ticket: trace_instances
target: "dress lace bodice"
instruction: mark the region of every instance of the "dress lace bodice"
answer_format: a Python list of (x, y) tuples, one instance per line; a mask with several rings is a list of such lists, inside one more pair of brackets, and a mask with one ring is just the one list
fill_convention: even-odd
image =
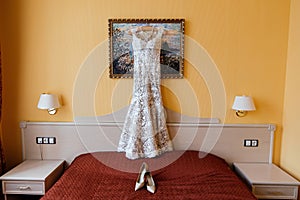
[(155, 28), (153, 27), (151, 31), (144, 31), (140, 30), (140, 31), (136, 28), (132, 30), (133, 36), (133, 40), (132, 44), (134, 51), (149, 49), (153, 49), (152, 50), (156, 49), (160, 50), (161, 48), (161, 41), (163, 30), (162, 28)]

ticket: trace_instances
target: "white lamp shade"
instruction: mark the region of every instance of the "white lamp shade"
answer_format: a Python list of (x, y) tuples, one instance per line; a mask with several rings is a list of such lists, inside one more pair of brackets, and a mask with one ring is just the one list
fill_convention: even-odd
[(60, 106), (60, 105), (57, 95), (53, 94), (46, 94), (44, 93), (40, 95), (40, 97), (37, 107), (40, 109), (52, 109), (59, 108)]
[(236, 96), (232, 107), (233, 110), (242, 111), (252, 111), (256, 110), (252, 97), (248, 96)]

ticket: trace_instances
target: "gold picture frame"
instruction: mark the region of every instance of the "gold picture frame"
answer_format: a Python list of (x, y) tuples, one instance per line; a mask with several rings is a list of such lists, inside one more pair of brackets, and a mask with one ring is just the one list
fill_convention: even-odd
[(145, 26), (158, 26), (162, 27), (167, 30), (173, 30), (176, 34), (162, 36), (161, 55), (160, 59), (161, 67), (161, 78), (183, 78), (184, 43), (184, 27), (185, 19), (108, 19), (109, 31), (109, 55), (110, 67), (109, 74), (110, 78), (133, 78), (133, 68), (134, 64), (132, 48), (131, 44), (132, 42), (132, 36), (126, 33), (129, 29)]

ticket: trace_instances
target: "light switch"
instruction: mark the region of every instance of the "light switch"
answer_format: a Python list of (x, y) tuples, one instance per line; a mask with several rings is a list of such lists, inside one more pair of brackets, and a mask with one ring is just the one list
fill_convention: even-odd
[(251, 140), (244, 140), (244, 146), (249, 147), (251, 146)]
[(49, 137), (49, 144), (55, 144), (56, 142), (56, 141), (55, 137)]

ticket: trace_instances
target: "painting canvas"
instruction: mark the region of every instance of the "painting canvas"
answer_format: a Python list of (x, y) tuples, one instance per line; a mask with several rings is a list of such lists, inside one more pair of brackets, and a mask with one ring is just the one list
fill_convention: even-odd
[(110, 69), (110, 78), (132, 78), (134, 69), (134, 62), (132, 46), (132, 35), (128, 34), (128, 31), (134, 28), (145, 26), (159, 27), (159, 26), (166, 30), (170, 30), (174, 32), (174, 34), (163, 34), (162, 39), (161, 49), (160, 56), (161, 78), (183, 78), (183, 70), (184, 48), (184, 19), (109, 19), (109, 27)]

